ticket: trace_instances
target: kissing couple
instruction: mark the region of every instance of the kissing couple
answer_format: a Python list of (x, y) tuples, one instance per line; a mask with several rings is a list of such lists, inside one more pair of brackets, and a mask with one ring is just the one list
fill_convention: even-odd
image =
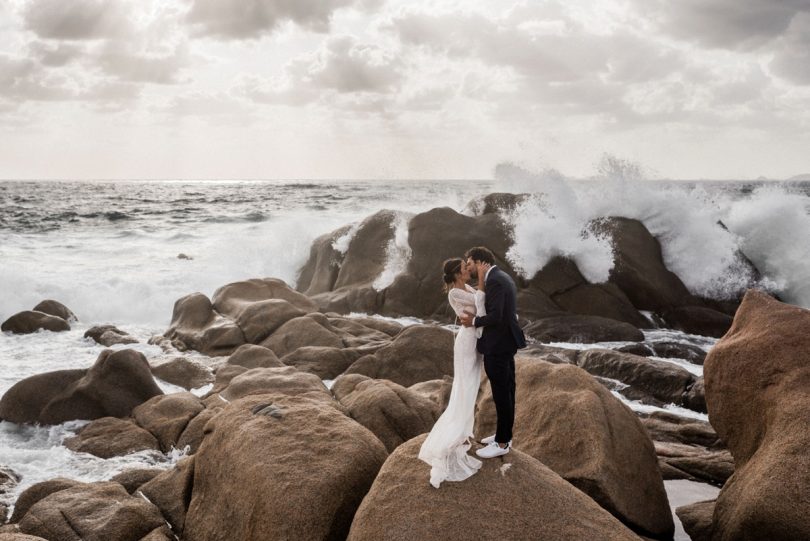
[[(492, 458), (506, 454), (510, 451), (515, 411), (515, 352), (526, 346), (525, 337), (519, 325), (516, 312), (516, 286), (510, 276), (495, 265), (494, 254), (484, 246), (469, 249), (463, 258), (448, 259), (443, 265), (444, 281), (449, 303), (461, 324), (454, 343), (454, 376), (448, 405), (421, 446), (418, 457), (431, 466), (430, 483), (437, 489), (443, 481), (461, 481), (473, 475), (482, 465), (481, 461), (467, 454), (473, 434), (475, 404), (479, 388), (482, 363), (489, 380), (497, 415), (497, 433), (480, 440), (485, 446), (475, 452), (480, 458)], [(473, 278), (477, 283), (477, 288), (471, 287), (468, 283)]]

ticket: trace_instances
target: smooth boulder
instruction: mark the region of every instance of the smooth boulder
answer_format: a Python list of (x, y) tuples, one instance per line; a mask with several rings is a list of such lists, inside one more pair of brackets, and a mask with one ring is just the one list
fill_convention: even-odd
[(639, 341), (644, 339), (643, 333), (636, 327), (628, 323), (602, 317), (589, 315), (558, 315), (540, 319), (529, 324), (524, 330), (526, 335), (541, 342), (563, 342), (586, 343), (624, 341)]
[[(672, 539), (674, 526), (654, 447), (644, 427), (636, 415), (608, 390), (582, 369), (571, 365), (519, 358), (516, 362), (516, 403), (514, 437), (517, 448), (538, 460), (588, 495), (600, 505), (636, 532), (655, 539)], [(475, 433), (480, 438), (494, 433), (497, 419), (490, 386), (485, 383), (479, 399)]]
[(384, 447), (372, 433), (330, 405), (306, 398), (271, 394), (251, 396), (231, 402), (206, 427), (207, 434), (195, 458), (192, 490), (184, 527), (184, 538), (189, 539), (260, 539), (268, 541), (287, 539), (344, 539), (356, 510), (387, 456)]
[(710, 351), (704, 363), (705, 394), (710, 421), (733, 455), (736, 469), (719, 494), (713, 516), (713, 541), (767, 539), (771, 541), (810, 539), (810, 501), (807, 489), (810, 484), (810, 404), (810, 365), (807, 361), (807, 353), (810, 348), (810, 311), (777, 301), (761, 291), (748, 290), (739, 308), (729, 331)]
[(534, 458), (515, 449), (500, 459), (486, 460), (476, 474), (460, 483), (447, 483), (437, 490), (428, 483), (430, 467), (416, 457), (425, 436), (419, 436), (398, 447), (386, 461), (354, 518), (347, 541), (410, 541), (416, 539), (456, 539), (465, 532), (479, 539), (508, 539), (512, 541), (568, 541), (576, 539), (597, 539), (607, 541), (639, 541), (635, 534), (584, 494)]
[(148, 450), (159, 451), (160, 447), (156, 438), (150, 433), (129, 420), (125, 420), (113, 417), (104, 417), (91, 422), (78, 431), (76, 436), (67, 438), (64, 442), (65, 447), (76, 452), (85, 452), (105, 459)]
[(62, 318), (37, 311), (24, 311), (13, 315), (0, 325), (1, 332), (9, 332), (15, 334), (30, 334), (41, 330), (45, 330), (55, 332), (70, 331), (70, 326), (68, 322)]
[(21, 380), (9, 389), (0, 400), (0, 419), (18, 423), (58, 424), (77, 419), (91, 420), (103, 417), (128, 417), (132, 409), (154, 396), (163, 394), (152, 377), (148, 362), (142, 353), (129, 349), (115, 351), (103, 350), (91, 368), (84, 370), (69, 370), (40, 374)]

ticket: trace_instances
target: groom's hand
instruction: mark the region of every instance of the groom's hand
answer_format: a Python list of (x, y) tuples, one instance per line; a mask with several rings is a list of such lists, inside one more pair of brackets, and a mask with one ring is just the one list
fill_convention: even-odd
[(472, 327), (474, 323), (474, 315), (467, 312), (464, 313), (464, 314), (460, 316), (460, 321), (463, 326), (468, 327)]

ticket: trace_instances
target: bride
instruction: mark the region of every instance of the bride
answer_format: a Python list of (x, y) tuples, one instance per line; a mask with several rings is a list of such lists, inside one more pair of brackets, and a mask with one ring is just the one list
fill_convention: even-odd
[[(422, 445), (418, 457), (431, 466), (430, 483), (438, 489), (442, 481), (461, 481), (473, 475), (481, 466), (482, 462), (466, 453), (472, 445), (469, 440), (473, 435), (474, 409), (480, 383), (482, 359), (476, 348), (481, 329), (461, 326), (455, 339), (454, 348), (454, 376), (448, 405)], [(486, 315), (484, 307), (484, 275), (478, 274), (478, 290), (466, 285), (470, 278), (470, 270), (461, 258), (445, 260), (443, 267), (445, 287), (448, 293), (449, 304), (458, 316), (474, 313), (479, 316)]]

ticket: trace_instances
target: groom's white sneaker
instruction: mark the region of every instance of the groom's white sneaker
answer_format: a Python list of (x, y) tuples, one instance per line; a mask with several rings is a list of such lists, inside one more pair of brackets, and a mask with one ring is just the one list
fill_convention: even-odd
[[(480, 440), (480, 443), (485, 445), (489, 445), (489, 444), (494, 442), (495, 440), (496, 435), (494, 434), (492, 435), (484, 438)], [(510, 448), (512, 444), (512, 440), (509, 441)]]
[(504, 455), (508, 453), (512, 444), (507, 444), (506, 447), (500, 447), (500, 445), (494, 441), (493, 441), (486, 446), (476, 451), (477, 455), (482, 458), (492, 458)]

